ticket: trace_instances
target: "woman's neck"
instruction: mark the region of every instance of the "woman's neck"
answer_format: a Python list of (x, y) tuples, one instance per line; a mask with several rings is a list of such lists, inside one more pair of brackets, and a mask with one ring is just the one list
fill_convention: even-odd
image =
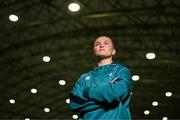
[(113, 62), (112, 58), (104, 58), (106, 59), (102, 59), (98, 62), (98, 66), (101, 66), (111, 64)]

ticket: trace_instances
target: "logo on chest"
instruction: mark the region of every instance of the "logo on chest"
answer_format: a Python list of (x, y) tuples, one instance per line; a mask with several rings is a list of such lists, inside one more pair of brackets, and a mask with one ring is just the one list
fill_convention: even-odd
[(90, 80), (90, 76), (86, 76), (85, 79), (86, 80)]
[(112, 73), (110, 73), (109, 76), (112, 76)]

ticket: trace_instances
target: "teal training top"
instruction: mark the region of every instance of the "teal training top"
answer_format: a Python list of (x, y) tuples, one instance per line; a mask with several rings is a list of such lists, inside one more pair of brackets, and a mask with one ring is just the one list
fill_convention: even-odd
[(119, 64), (113, 63), (107, 65), (96, 67), (91, 71), (85, 74), (81, 75), (80, 79), (77, 81), (71, 93), (70, 103), (68, 106), (70, 110), (81, 113), (80, 114), (79, 119), (105, 119), (112, 120), (116, 119), (120, 120), (131, 119), (131, 115), (130, 113), (129, 106), (131, 95), (132, 85), (131, 74), (128, 68)]

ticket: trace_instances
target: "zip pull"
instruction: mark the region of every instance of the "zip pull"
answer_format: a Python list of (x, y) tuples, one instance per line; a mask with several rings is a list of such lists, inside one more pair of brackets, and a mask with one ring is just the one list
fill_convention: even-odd
[(114, 78), (111, 82), (111, 83), (115, 83), (115, 81), (119, 78), (118, 77)]

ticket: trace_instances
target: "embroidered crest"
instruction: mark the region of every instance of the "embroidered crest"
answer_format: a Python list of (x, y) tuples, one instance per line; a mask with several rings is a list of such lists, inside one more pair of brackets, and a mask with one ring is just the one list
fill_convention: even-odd
[(88, 76), (84, 79), (86, 80), (90, 80), (90, 77)]
[(109, 76), (112, 76), (112, 73), (110, 73)]

